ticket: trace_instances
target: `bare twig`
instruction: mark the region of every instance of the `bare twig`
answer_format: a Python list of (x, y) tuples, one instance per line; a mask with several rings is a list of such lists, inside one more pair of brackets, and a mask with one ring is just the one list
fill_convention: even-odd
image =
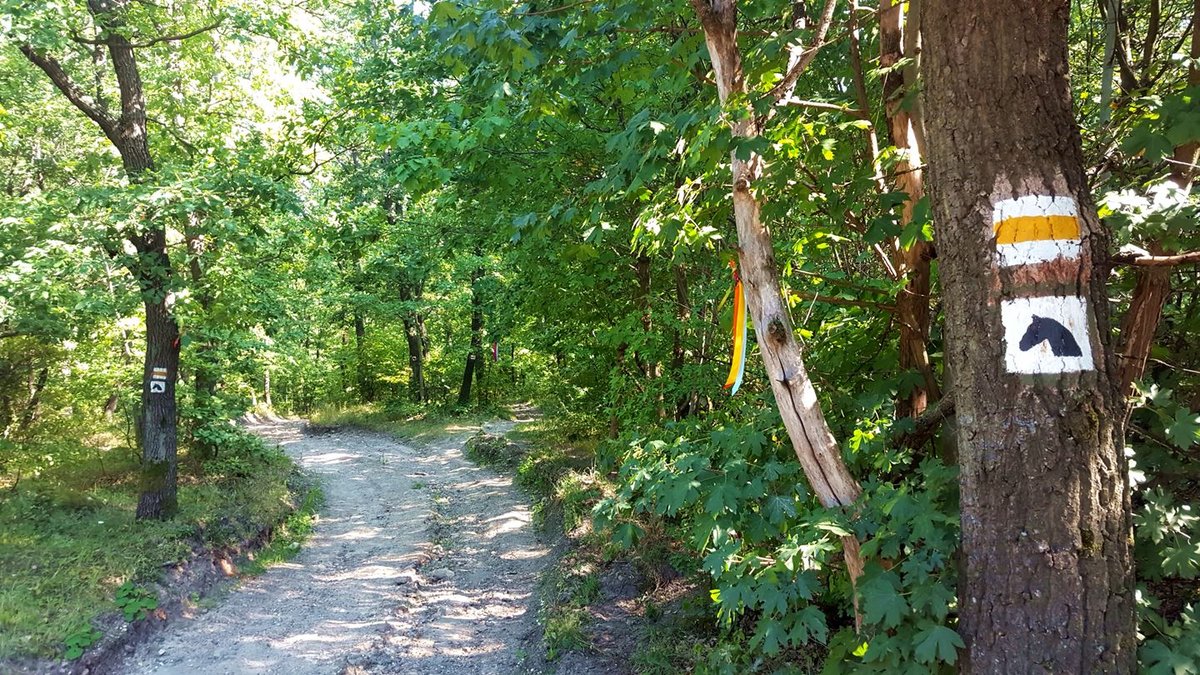
[(800, 76), (812, 62), (818, 52), (825, 44), (825, 38), (832, 21), (837, 0), (827, 0), (819, 20), (812, 41), (812, 46), (805, 50), (799, 43), (792, 47), (789, 59), (789, 67), (782, 80), (767, 93), (778, 102), (791, 97)]
[(818, 101), (803, 100), (792, 97), (779, 100), (779, 105), (811, 108), (819, 110), (825, 110), (843, 113), (858, 119), (867, 119), (866, 113), (862, 110), (834, 103)]
[(1130, 254), (1118, 254), (1110, 257), (1110, 264), (1157, 267), (1172, 266), (1200, 263), (1200, 251), (1179, 254), (1162, 256)]
[(807, 292), (799, 291), (791, 291), (790, 295), (795, 298), (810, 300), (830, 304), (868, 308), (881, 310), (887, 312), (895, 312), (895, 306), (889, 304), (871, 301), (850, 299)]
[[(182, 41), (217, 28), (225, 21), (223, 16), (212, 23), (183, 33), (160, 36), (141, 42), (124, 45), (130, 48), (145, 48), (166, 42)], [(100, 45), (111, 46), (112, 37), (94, 39), (72, 34), (71, 39), (75, 42), (88, 45)]]

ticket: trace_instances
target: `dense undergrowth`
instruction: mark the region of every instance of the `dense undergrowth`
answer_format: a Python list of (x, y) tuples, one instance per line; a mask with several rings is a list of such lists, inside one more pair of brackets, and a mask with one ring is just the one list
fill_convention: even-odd
[[(664, 564), (695, 582), (701, 592), (678, 600), (665, 615), (649, 593), (642, 601), (648, 628), (634, 660), (639, 672), (952, 672), (962, 642), (956, 632), (957, 471), (934, 457), (908, 451), (885, 453), (885, 437), (860, 433), (847, 447), (847, 456), (891, 463), (882, 478), (867, 482), (856, 521), (818, 506), (807, 489), (775, 413), (767, 408), (758, 418), (742, 422), (720, 417), (641, 427), (614, 439), (603, 437), (604, 425), (587, 415), (565, 413), (518, 425), (504, 437), (477, 435), (467, 444), (470, 458), (513, 473), (518, 484), (532, 496), (538, 522), (552, 532), (572, 534), (572, 551), (547, 577), (540, 613), (548, 656), (587, 647), (587, 591), (598, 569), (618, 558), (633, 559), (648, 575)], [(1165, 486), (1186, 487), (1167, 476), (1146, 477), (1178, 463), (1179, 452), (1192, 446), (1188, 430), (1177, 427), (1187, 415), (1166, 391), (1145, 397), (1132, 418), (1144, 431), (1180, 442), (1133, 446), (1140, 603), (1143, 631), (1142, 662), (1147, 672), (1190, 672), (1200, 643), (1194, 607), (1197, 598), (1196, 517)], [(855, 628), (850, 586), (838, 553), (840, 536), (852, 531), (862, 540), (869, 563), (858, 588), (863, 627)]]
[(134, 517), (138, 496), (138, 459), (125, 447), (92, 447), (77, 460), (57, 463), (17, 482), (15, 475), (6, 475), (0, 499), (0, 661), (12, 658), (74, 656), (101, 636), (91, 628), (97, 616), (130, 607), (143, 611), (125, 612), (129, 620), (141, 620), (156, 604), (147, 588), (158, 582), (164, 566), (187, 560), (199, 550), (237, 545), (275, 527), (273, 542), (244, 568), (251, 573), (292, 554), (308, 533), (321, 495), (281, 452), (230, 426), (223, 434), (237, 443), (221, 446), (217, 458), (202, 463), (185, 455), (181, 462), (178, 515), (166, 521), (136, 521)]

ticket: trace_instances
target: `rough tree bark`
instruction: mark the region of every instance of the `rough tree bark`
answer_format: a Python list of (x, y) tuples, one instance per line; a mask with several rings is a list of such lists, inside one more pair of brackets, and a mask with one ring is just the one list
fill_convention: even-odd
[(1108, 318), (1103, 269), (1108, 240), (1089, 195), (1067, 77), (1068, 1), (1032, 0), (998, 3), (981, 0), (929, 0), (925, 6), (923, 63), (928, 129), (929, 184), (938, 229), (949, 365), (954, 369), (961, 487), (962, 572), (959, 590), (960, 631), (966, 644), (962, 669), (969, 673), (1133, 673), (1136, 648), (1127, 468), (1122, 453), (1121, 409), (1116, 370), (1105, 340)]
[[(752, 319), (758, 345), (779, 411), (805, 475), (821, 503), (828, 507), (850, 507), (862, 492), (848, 469), (818, 403), (815, 389), (807, 374), (779, 282), (771, 234), (763, 222), (754, 184), (763, 174), (763, 158), (755, 153), (742, 160), (733, 152), (731, 160), (733, 190), (732, 197), (739, 244), (739, 272), (745, 288), (747, 308)], [(721, 103), (726, 104), (748, 93), (737, 36), (737, 12), (735, 0), (691, 0), (703, 28)], [(752, 138), (760, 134), (762, 124), (748, 108), (728, 111), (731, 133), (737, 138)], [(787, 92), (815, 52), (795, 49), (781, 91)], [(843, 539), (848, 570), (853, 581), (861, 575), (862, 564), (858, 541), (852, 535)]]
[[(147, 218), (140, 231), (126, 236), (136, 250), (136, 256), (126, 256), (125, 266), (138, 283), (145, 307), (146, 347), (140, 416), (137, 424), (142, 452), (141, 494), (137, 510), (137, 518), (166, 518), (176, 510), (177, 409), (175, 391), (179, 352), (179, 328), (172, 312), (171, 288), (174, 274), (168, 255), (165, 225)], [(106, 47), (120, 95), (119, 114), (114, 117), (107, 102), (100, 96), (90, 97), (75, 83), (54, 57), (29, 44), (19, 46), (25, 57), (45, 73), (63, 96), (97, 125), (119, 153), (125, 172), (134, 183), (146, 180), (155, 167), (148, 142), (146, 102), (140, 73), (135, 54), (136, 48), (123, 33), (123, 13), (130, 0), (88, 0), (88, 8), (101, 32), (97, 44)], [(119, 254), (119, 243), (108, 242), (110, 253)]]

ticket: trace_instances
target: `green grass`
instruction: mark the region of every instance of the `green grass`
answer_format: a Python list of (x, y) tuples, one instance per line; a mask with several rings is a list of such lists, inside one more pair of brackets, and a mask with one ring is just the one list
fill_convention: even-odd
[(543, 631), (543, 642), (547, 660), (555, 660), (568, 651), (587, 649), (590, 645), (586, 627), (591, 617), (586, 607), (599, 599), (601, 592), (599, 575), (594, 571), (588, 571), (583, 568), (573, 570), (575, 566), (564, 560), (544, 574), (539, 592), (540, 604), (538, 619)]
[(584, 609), (572, 606), (560, 606), (555, 608), (541, 617), (547, 659), (553, 661), (564, 653), (569, 651), (586, 649), (590, 644), (583, 628), (587, 614)]
[(282, 521), (295, 508), (288, 481), (295, 481), (294, 465), (279, 452), (265, 449), (248, 462), (251, 472), (243, 477), (206, 476), (185, 461), (181, 462), (178, 516), (166, 522), (139, 522), (134, 519), (137, 500), (137, 463), (127, 450), (53, 468), (0, 493), (0, 658), (61, 656), (68, 636), (77, 641), (98, 614), (117, 610), (113, 595), (125, 582), (142, 583), (157, 581), (164, 565), (188, 558), (197, 542), (220, 547), (254, 536), (262, 526)]
[(592, 506), (602, 497), (606, 488), (594, 468), (596, 449), (599, 442), (598, 427), (582, 416), (555, 419), (543, 418), (519, 424), (502, 439), (472, 438), (467, 447), (468, 457), (478, 463), (514, 473), (516, 484), (532, 497), (535, 522), (543, 528), (553, 524), (569, 535), (589, 519)]
[(312, 486), (308, 488), (298, 508), (285, 518), (281, 524), (273, 530), (270, 542), (253, 556), (249, 563), (242, 567), (242, 571), (247, 574), (260, 574), (273, 565), (290, 560), (298, 553), (303, 543), (310, 538), (318, 517), (317, 513), (324, 502), (324, 495), (319, 487)]
[(323, 407), (314, 412), (309, 419), (313, 425), (321, 427), (335, 427), (346, 426), (362, 428), (420, 442), (429, 442), (452, 434), (478, 430), (484, 422), (508, 415), (507, 411), (499, 408), (474, 408), (460, 411), (437, 409), (431, 409), (414, 412), (409, 410), (390, 411), (377, 404), (363, 404), (345, 407)]

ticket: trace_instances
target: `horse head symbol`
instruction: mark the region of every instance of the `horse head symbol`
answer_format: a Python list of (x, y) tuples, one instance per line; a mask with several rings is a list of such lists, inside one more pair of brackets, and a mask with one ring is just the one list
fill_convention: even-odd
[(1070, 356), (1081, 356), (1082, 352), (1075, 338), (1069, 330), (1059, 322), (1054, 319), (1033, 315), (1031, 323), (1019, 343), (1021, 351), (1027, 351), (1045, 341), (1049, 342), (1050, 349), (1054, 355), (1059, 357)]

